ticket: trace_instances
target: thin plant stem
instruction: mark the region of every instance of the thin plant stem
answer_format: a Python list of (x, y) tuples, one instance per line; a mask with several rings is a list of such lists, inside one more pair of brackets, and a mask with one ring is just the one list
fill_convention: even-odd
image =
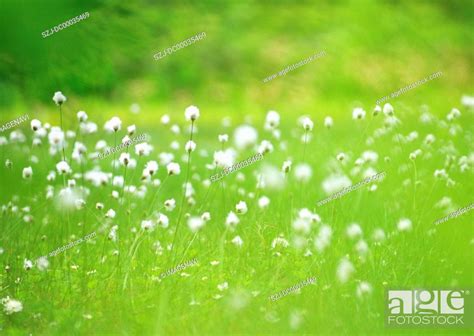
[(64, 135), (64, 139), (62, 143), (62, 149), (63, 157), (63, 161), (66, 161), (65, 153), (65, 149), (64, 145), (65, 137), (66, 136), (63, 127), (63, 121), (61, 104), (59, 105), (60, 115), (60, 124), (61, 130), (62, 130)]
[(156, 202), (156, 198), (163, 186), (167, 180), (168, 176), (167, 174), (163, 181), (157, 188), (157, 189), (154, 194), (150, 203), (149, 211), (147, 215), (145, 216), (147, 217), (152, 214), (153, 210), (154, 203)]
[(112, 177), (111, 184), (113, 189), (113, 182), (115, 175), (115, 169), (116, 163), (115, 165), (116, 156), (116, 152), (117, 136), (117, 132), (114, 132), (114, 152), (112, 164)]
[[(172, 244), (173, 256), (172, 260), (174, 261), (174, 259), (176, 255), (176, 249), (175, 244), (180, 223), (184, 206), (185, 199), (188, 180), (189, 180), (190, 165), (191, 155), (191, 150), (188, 154), (187, 167), (186, 177), (184, 187), (183, 195), (177, 223), (175, 232)], [(194, 121), (192, 121), (191, 128), (190, 140), (191, 142), (193, 137)]]
[(304, 144), (303, 157), (303, 163), (305, 159), (305, 155), (307, 143), (307, 136), (308, 132), (305, 128)]

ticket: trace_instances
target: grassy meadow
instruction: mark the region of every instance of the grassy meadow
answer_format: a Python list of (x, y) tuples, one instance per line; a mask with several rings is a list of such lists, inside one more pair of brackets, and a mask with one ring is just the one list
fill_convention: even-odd
[[(471, 334), (472, 328), (393, 329), (385, 327), (386, 291), (392, 289), (474, 288), (474, 210), (435, 225), (436, 221), (473, 203), (474, 177), (473, 4), (467, 1), (415, 1), (382, 2), (364, 1), (281, 2), (273, 4), (205, 1), (199, 4), (152, 4), (143, 0), (128, 4), (117, 1), (61, 2), (2, 4), (0, 26), (5, 31), (0, 52), (0, 127), (27, 114), (29, 119), (0, 131), (0, 335), (422, 335)], [(156, 61), (153, 54), (203, 31), (206, 38)], [(375, 101), (438, 71), (443, 74), (377, 107)], [(90, 17), (43, 40), (41, 32), (88, 10)], [(262, 152), (264, 158), (211, 183), (210, 176)], [(263, 79), (322, 50), (326, 55), (263, 84)], [(321, 206), (318, 202), (379, 173), (385, 173), (383, 178), (363, 185)], [(269, 298), (312, 277), (315, 281), (275, 300)], [(96, 156), (131, 139), (132, 143), (100, 159)], [(133, 142), (143, 134), (147, 140)]]

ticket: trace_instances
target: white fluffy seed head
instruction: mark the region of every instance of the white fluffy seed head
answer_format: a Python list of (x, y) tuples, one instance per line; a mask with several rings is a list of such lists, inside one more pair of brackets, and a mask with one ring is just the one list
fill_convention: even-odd
[(242, 201), (240, 201), (240, 202), (236, 204), (236, 212), (240, 214), (244, 214), (247, 213), (248, 210), (246, 202)]
[(218, 135), (218, 139), (220, 143), (224, 143), (228, 142), (228, 134), (220, 134), (222, 135)]
[(31, 128), (34, 132), (38, 131), (41, 127), (41, 122), (37, 119), (33, 119), (30, 124), (31, 124)]
[(329, 129), (330, 127), (331, 129), (333, 125), (333, 121), (332, 117), (328, 116), (326, 116), (324, 120), (324, 126)]
[(56, 91), (52, 99), (58, 106), (63, 104), (67, 99), (66, 96), (63, 95), (61, 91)]
[(88, 117), (88, 116), (85, 111), (78, 111), (77, 113), (77, 117), (79, 122), (83, 122), (87, 121)]
[(196, 148), (196, 143), (193, 141), (191, 140), (187, 142), (185, 146), (185, 151), (189, 153), (193, 152)]
[(258, 204), (259, 208), (263, 209), (268, 207), (270, 203), (270, 199), (268, 198), (269, 197), (263, 196), (258, 199)]
[(194, 122), (194, 121), (198, 119), (200, 115), (200, 111), (199, 110), (196, 106), (192, 105), (185, 109), (185, 116), (186, 120)]
[(170, 119), (169, 115), (166, 114), (162, 116), (160, 120), (163, 125), (165, 125), (169, 124), (170, 120)]
[(275, 111), (269, 111), (266, 116), (265, 124), (265, 128), (269, 129), (273, 129), (279, 126), (280, 120), (280, 115)]
[(65, 161), (61, 161), (56, 165), (57, 171), (61, 174), (67, 174), (71, 172), (71, 170), (69, 164)]
[(136, 127), (135, 125), (131, 125), (127, 127), (127, 132), (129, 136), (132, 136), (136, 131)]
[(121, 153), (120, 157), (119, 158), (119, 162), (124, 166), (128, 166), (128, 165), (130, 162), (130, 154), (128, 153)]
[(234, 228), (240, 221), (236, 214), (234, 212), (230, 211), (226, 219), (225, 224), (227, 227)]
[(392, 116), (394, 114), (394, 110), (393, 106), (389, 103), (385, 103), (387, 104), (384, 104), (383, 109), (383, 113), (388, 116)]
[(167, 165), (167, 169), (168, 175), (179, 175), (180, 173), (180, 165), (178, 163), (172, 162)]
[(373, 115), (376, 116), (382, 112), (382, 110), (381, 106), (377, 105), (376, 105), (373, 111)]
[(352, 115), (353, 119), (359, 120), (364, 119), (366, 115), (366, 112), (363, 108), (357, 107), (353, 109)]
[(207, 222), (208, 221), (211, 219), (211, 216), (209, 212), (205, 212), (201, 215), (201, 219)]
[(397, 225), (397, 229), (400, 231), (410, 231), (412, 228), (412, 224), (411, 220), (406, 218), (401, 218), (403, 219), (400, 219)]
[(33, 175), (33, 171), (31, 166), (27, 167), (25, 167), (22, 172), (22, 175), (24, 179), (32, 178), (30, 177)]
[(172, 211), (175, 207), (176, 206), (176, 202), (175, 199), (171, 198), (173, 199), (169, 199), (164, 202), (165, 209), (168, 211)]
[(120, 130), (121, 128), (122, 123), (121, 119), (115, 116), (110, 119), (110, 120), (106, 122), (105, 126), (106, 130), (116, 132)]
[(288, 160), (286, 161), (284, 161), (282, 166), (282, 170), (284, 173), (288, 173), (291, 169), (292, 163), (292, 161)]
[(195, 216), (191, 216), (190, 218), (189, 216), (187, 223), (189, 228), (192, 232), (196, 232), (200, 230), (205, 224), (205, 221), (200, 217)]
[(313, 129), (314, 125), (313, 121), (308, 117), (303, 117), (301, 121), (303, 128), (306, 131), (311, 131)]

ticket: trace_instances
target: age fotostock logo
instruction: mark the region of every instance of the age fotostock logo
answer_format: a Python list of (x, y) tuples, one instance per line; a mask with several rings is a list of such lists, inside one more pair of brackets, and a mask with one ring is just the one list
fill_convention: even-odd
[(418, 290), (387, 290), (387, 314), (386, 325), (392, 327), (470, 327), (472, 322), (472, 303), (470, 290), (445, 289), (443, 290), (420, 289)]

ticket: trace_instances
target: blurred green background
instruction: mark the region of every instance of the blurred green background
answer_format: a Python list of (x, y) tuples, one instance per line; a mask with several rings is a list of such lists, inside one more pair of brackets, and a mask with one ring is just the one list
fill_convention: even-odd
[[(70, 100), (71, 108), (98, 115), (119, 113), (136, 101), (141, 105), (144, 119), (154, 118), (158, 108), (168, 113), (182, 113), (183, 107), (193, 103), (204, 110), (213, 108), (212, 118), (223, 115), (262, 114), (271, 108), (295, 116), (304, 113), (319, 115), (345, 113), (358, 104), (371, 110), (376, 100), (440, 70), (444, 76), (406, 93), (396, 100), (414, 105), (429, 103), (446, 109), (459, 105), (462, 94), (473, 94), (473, 36), (474, 0), (432, 1), (311, 1), (306, 2), (282, 1), (267, 2), (245, 1), (223, 1), (177, 2), (100, 0), (90, 1), (4, 1), (0, 4), (2, 40), (0, 46), (0, 109), (2, 121), (27, 112), (39, 113), (52, 104), (53, 91), (62, 90)], [(152, 58), (154, 54), (201, 32), (206, 32), (206, 38), (157, 61)], [(261, 80), (324, 49), (327, 55), (267, 83)], [(90, 12), (90, 17), (46, 38), (41, 33), (86, 11)]]
[[(63, 107), (66, 128), (76, 129), (75, 112), (85, 109), (91, 120), (99, 123), (116, 114), (127, 125), (134, 123), (151, 134), (160, 151), (172, 140), (186, 137), (168, 133), (163, 126), (155, 127), (161, 115), (168, 113), (174, 122), (183, 120), (184, 108), (192, 104), (200, 108), (198, 148), (220, 149), (216, 136), (224, 127), (213, 127), (227, 114), (239, 122), (247, 115), (260, 122), (270, 108), (281, 112), (283, 137), (290, 139), (288, 152), (277, 150), (267, 162), (280, 163), (291, 154), (298, 163), (305, 149), (289, 130), (299, 116), (309, 114), (316, 123), (313, 144), (306, 157), (314, 169), (314, 177), (304, 193), (299, 185), (292, 183), (288, 193), (269, 193), (276, 210), (262, 214), (254, 212), (242, 228), (246, 257), (235, 250), (221, 254), (226, 267), (213, 272), (208, 262), (215, 259), (214, 243), (222, 236), (219, 225), (206, 232), (210, 248), (200, 241), (194, 250), (204, 266), (196, 270), (196, 279), (211, 274), (212, 291), (221, 282), (263, 291), (257, 304), (239, 313), (227, 309), (228, 303), (210, 304), (211, 284), (189, 281), (174, 287), (157, 287), (142, 275), (152, 276), (156, 260), (147, 255), (151, 250), (142, 249), (142, 262), (135, 273), (137, 295), (114, 290), (123, 284), (113, 277), (92, 283), (91, 296), (73, 297), (64, 306), (59, 295), (71, 282), (59, 282), (60, 275), (43, 279), (41, 291), (32, 276), (13, 288), (19, 288), (26, 312), (43, 311), (45, 318), (37, 323), (24, 313), (12, 334), (25, 335), (31, 330), (60, 330), (62, 334), (113, 330), (137, 334), (136, 330), (212, 330), (221, 335), (223, 330), (268, 332), (283, 326), (287, 331), (286, 319), (274, 326), (264, 321), (260, 306), (267, 305), (266, 296), (301, 282), (309, 268), (319, 278), (321, 290), (312, 296), (309, 286), (294, 306), (318, 312), (309, 316), (305, 331), (319, 330), (329, 333), (339, 329), (348, 334), (368, 334), (369, 329), (380, 334), (383, 327), (383, 284), (408, 287), (469, 286), (472, 282), (472, 247), (468, 233), (473, 217), (460, 217), (456, 225), (440, 226), (438, 235), (423, 235), (433, 222), (445, 215), (429, 207), (444, 196), (452, 197), (455, 205), (464, 206), (472, 190), (471, 176), (453, 171), (458, 190), (434, 183), (433, 170), (442, 168), (447, 154), (441, 150), (453, 143), (461, 156), (471, 152), (473, 115), (465, 112), (459, 122), (466, 124), (466, 132), (452, 138), (440, 124), (418, 124), (415, 109), (427, 103), (434, 115), (445, 117), (452, 107), (460, 107), (461, 95), (474, 95), (474, 0), (426, 1), (409, 0), (391, 1), (225, 1), (175, 2), (106, 0), (102, 1), (42, 1), (0, 0), (0, 125), (23, 114), (59, 125), (59, 117), (51, 96), (60, 89), (69, 99)], [(407, 155), (422, 141), (395, 146), (391, 138), (379, 139), (373, 149), (394, 159), (379, 166), (390, 177), (380, 188), (383, 194), (350, 193), (340, 203), (316, 210), (335, 227), (335, 244), (326, 260), (300, 258), (296, 250), (277, 261), (269, 250), (271, 241), (291, 219), (297, 207), (309, 206), (324, 196), (320, 184), (331, 167), (331, 159), (342, 150), (354, 157), (367, 148), (363, 140), (384, 121), (371, 119), (372, 124), (353, 124), (350, 111), (357, 105), (371, 111), (376, 100), (441, 70), (443, 76), (413, 89), (390, 101), (403, 121), (403, 134), (416, 129), (421, 134), (435, 133), (437, 140), (433, 160), (420, 162), (414, 180), (423, 180), (406, 187), (404, 182), (413, 178)], [(417, 234), (396, 236), (388, 249), (374, 247), (374, 262), (360, 268), (357, 278), (370, 280), (375, 292), (369, 304), (358, 304), (352, 287), (332, 286), (338, 259), (354, 248), (344, 237), (344, 226), (353, 219), (367, 224), (368, 230), (378, 225), (392, 233), (401, 215), (413, 219)], [(44, 189), (44, 174), (53, 167), (44, 154), (31, 184), (20, 183), (20, 169), (12, 179), (5, 174), (3, 202), (13, 193), (29, 195)], [(207, 37), (156, 62), (153, 55), (203, 31)], [(18, 225), (19, 233), (8, 246), (34, 246), (40, 255), (43, 245), (30, 243), (36, 238), (28, 226)], [(265, 84), (261, 80), (324, 50), (326, 55)], [(44, 39), (41, 33), (87, 11), (89, 17)], [(208, 203), (216, 222), (225, 218), (228, 204), (222, 196), (222, 203)], [(202, 309), (188, 310), (189, 292), (204, 298)], [(320, 131), (324, 116), (333, 115), (336, 127), (330, 133)], [(34, 215), (61, 224), (47, 206)], [(15, 170), (27, 165), (27, 152), (16, 152)], [(294, 303), (286, 297), (286, 306), (269, 306), (268, 311), (290, 312)], [(116, 264), (106, 263), (97, 267), (101, 276), (112, 271)], [(107, 198), (108, 189), (91, 197), (90, 205)], [(240, 196), (230, 188), (227, 201), (236, 203)], [(134, 102), (142, 107), (138, 116), (128, 110)], [(179, 178), (165, 195), (178, 194)], [(92, 313), (95, 319), (88, 325), (82, 313)], [(103, 137), (101, 132), (88, 138), (91, 143)], [(20, 257), (16, 262), (18, 275), (22, 273)], [(146, 209), (148, 202), (137, 202)], [(201, 164), (203, 176), (209, 174)], [(124, 224), (126, 216), (117, 216)], [(246, 187), (253, 189), (249, 178)]]

